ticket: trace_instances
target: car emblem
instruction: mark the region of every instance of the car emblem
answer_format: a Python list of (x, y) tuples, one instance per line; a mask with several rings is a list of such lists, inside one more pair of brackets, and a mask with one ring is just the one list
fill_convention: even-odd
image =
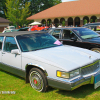
[(91, 59), (91, 56), (88, 57)]

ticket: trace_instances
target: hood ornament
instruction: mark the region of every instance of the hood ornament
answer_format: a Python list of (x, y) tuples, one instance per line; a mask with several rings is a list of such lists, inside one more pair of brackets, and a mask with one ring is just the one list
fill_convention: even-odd
[(88, 57), (91, 59), (91, 56)]

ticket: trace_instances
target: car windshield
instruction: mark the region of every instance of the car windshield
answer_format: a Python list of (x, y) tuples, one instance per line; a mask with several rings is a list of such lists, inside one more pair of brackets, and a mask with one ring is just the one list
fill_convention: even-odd
[(57, 46), (61, 46), (62, 44), (62, 43), (52, 36), (50, 34), (46, 33), (35, 33), (33, 34), (29, 34), (16, 36), (16, 38), (23, 52), (25, 52), (37, 50), (48, 48)]
[(87, 28), (77, 28), (72, 31), (76, 32), (79, 36), (80, 34), (81, 38), (86, 39), (98, 37), (100, 36), (99, 34)]

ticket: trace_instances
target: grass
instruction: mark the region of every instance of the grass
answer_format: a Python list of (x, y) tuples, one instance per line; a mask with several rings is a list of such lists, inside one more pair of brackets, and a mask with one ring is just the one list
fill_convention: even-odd
[[(45, 93), (40, 93), (31, 88), (30, 84), (25, 84), (25, 80), (21, 78), (11, 74), (4, 71), (1, 71), (0, 69), (0, 100), (99, 100), (100, 98), (100, 87), (95, 90), (94, 87), (94, 85), (86, 85), (79, 88), (73, 91), (66, 91), (52, 88), (48, 88), (50, 89)], [(7, 92), (8, 90), (8, 94), (4, 94), (4, 92)], [(10, 93), (13, 92), (12, 94)]]

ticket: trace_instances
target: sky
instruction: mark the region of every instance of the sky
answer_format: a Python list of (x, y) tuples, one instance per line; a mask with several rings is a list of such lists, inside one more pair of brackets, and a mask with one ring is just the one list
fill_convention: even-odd
[(62, 0), (62, 2), (74, 1), (76, 0)]

